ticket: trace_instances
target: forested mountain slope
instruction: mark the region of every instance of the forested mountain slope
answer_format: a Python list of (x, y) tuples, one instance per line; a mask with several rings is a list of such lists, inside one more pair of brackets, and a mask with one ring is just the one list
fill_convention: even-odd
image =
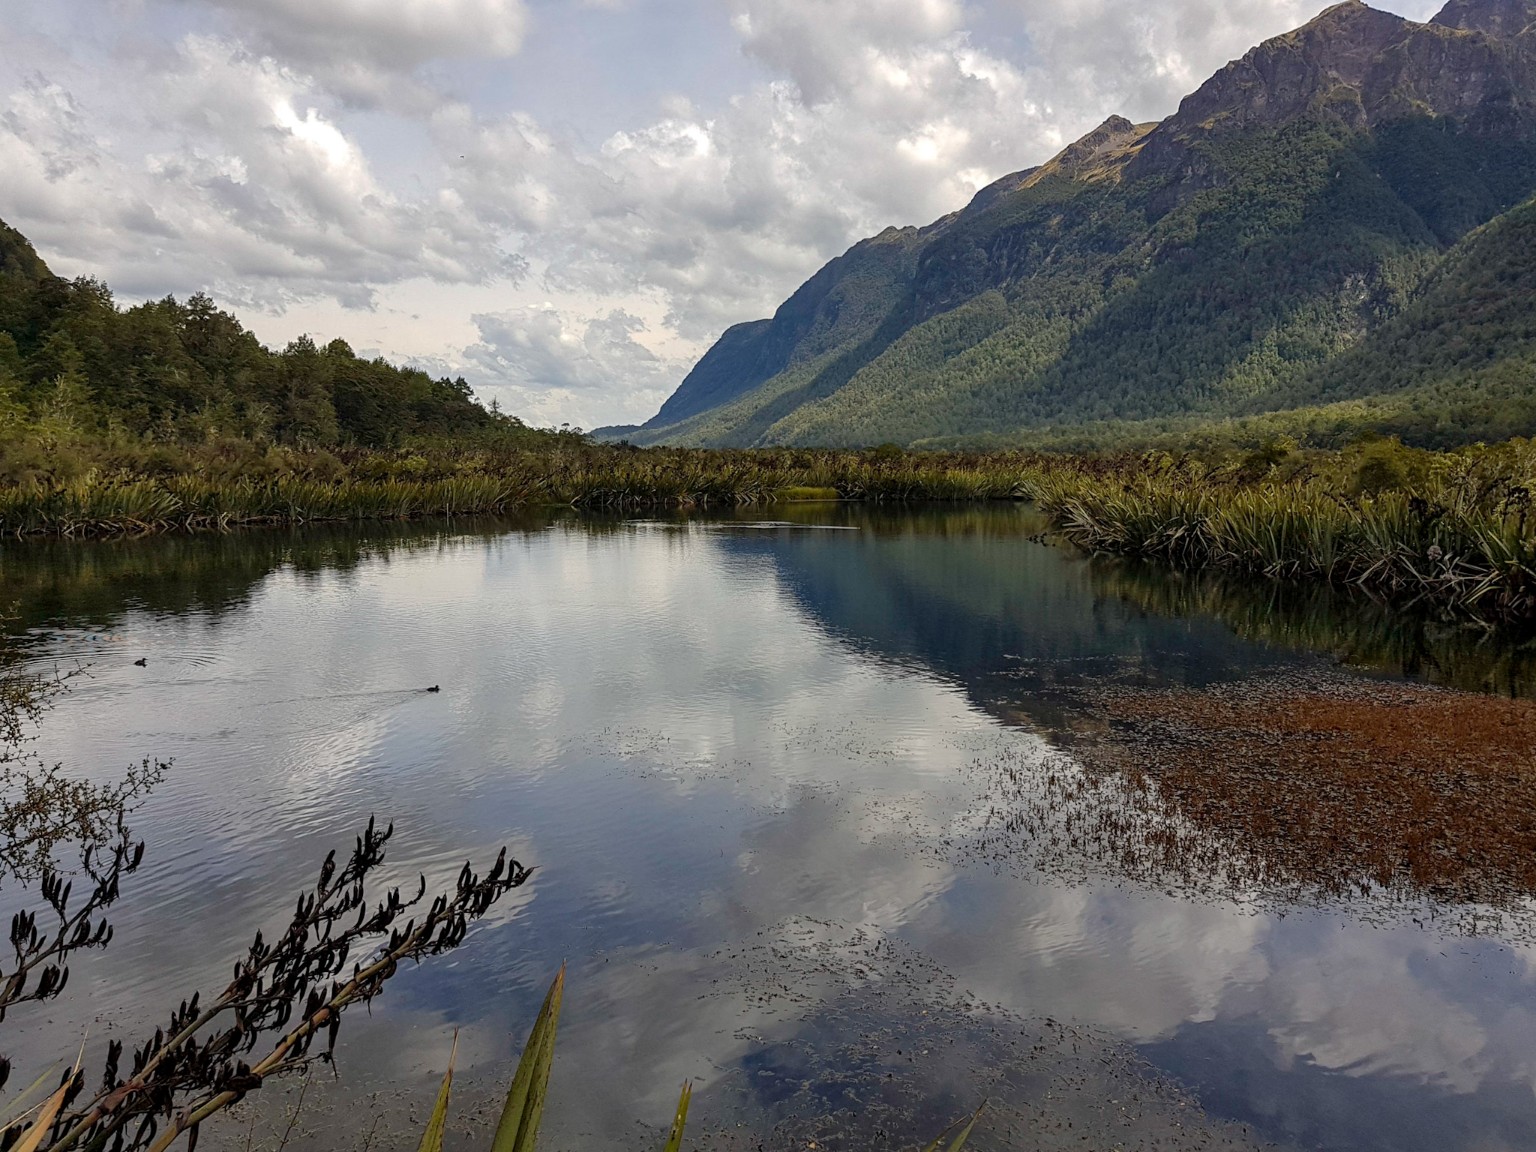
[(890, 230), (827, 266), (770, 320), (730, 330), (635, 441), (728, 445), (935, 443), (1021, 439), (1091, 427), (1109, 439), (1122, 432), (1336, 406), (1321, 426), (1346, 434), (1382, 421), (1410, 437), (1454, 438), (1450, 414), (1501, 396), (1481, 434), (1536, 432), (1536, 405), (1519, 399), (1536, 388), (1527, 371), (1533, 296), (1513, 247), (1525, 242), (1536, 180), (1536, 0), (1455, 0), (1428, 25), (1346, 2), (1222, 69), (1163, 123), (1137, 126), (1116, 117), (1042, 167), (999, 180), (962, 211), (922, 230)]
[(117, 307), (107, 286), (92, 279), (65, 280), (54, 275), (21, 233), (0, 222), (0, 433), (37, 419), (52, 419), (75, 429), (116, 427), (136, 435), (152, 434), (161, 439), (196, 439), (213, 433), (321, 447), (338, 444), (393, 446), (413, 436), (444, 436), (515, 423), (476, 404), (464, 380), (435, 380), (422, 372), (356, 356), (343, 340), (319, 347), (305, 337), (276, 352), (267, 349), (235, 319), (199, 293), (183, 303), (170, 298), (125, 309)]

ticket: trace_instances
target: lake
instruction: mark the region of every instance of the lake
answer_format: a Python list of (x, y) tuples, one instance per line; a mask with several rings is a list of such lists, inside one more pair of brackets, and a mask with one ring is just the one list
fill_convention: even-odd
[[(1475, 851), (1442, 837), (1407, 864), (1359, 855), (1353, 798), (1319, 786), (1302, 807), (1225, 786), (1272, 752), (1280, 788), (1306, 787), (1352, 757), (1373, 764), (1404, 716), (1463, 714), (1494, 727), (1525, 723), (1536, 674), (1533, 646), (1403, 614), (1342, 592), (1224, 583), (1086, 558), (1038, 536), (1044, 526), (1028, 507), (886, 510), (808, 504), (735, 516), (627, 520), (583, 517), (3, 546), (0, 589), (32, 666), (90, 666), (43, 727), (44, 753), (102, 781), (149, 755), (175, 763), (132, 822), (149, 853), (114, 912), (114, 943), (78, 961), (64, 997), (6, 1021), (14, 1085), (79, 1045), (150, 1032), (189, 991), (219, 992), (256, 929), (277, 929), (331, 847), (346, 850), (371, 814), (395, 824), (388, 876), (449, 884), (465, 859), (488, 865), (503, 844), (535, 871), (449, 954), (404, 972), (343, 1024), (336, 1068), (271, 1086), (204, 1132), (201, 1148), (414, 1148), (458, 1030), (454, 1148), (483, 1148), (526, 1030), (562, 961), (569, 975), (544, 1148), (659, 1148), (681, 1082), (695, 1082), (690, 1147), (848, 1149), (921, 1145), (987, 1098), (972, 1148), (1536, 1149), (1536, 917), (1521, 861), (1499, 855), (1536, 826), (1525, 805), (1536, 762), (1517, 746)], [(1339, 738), (1341, 709), (1381, 728)], [(1373, 825), (1401, 790), (1359, 801)]]

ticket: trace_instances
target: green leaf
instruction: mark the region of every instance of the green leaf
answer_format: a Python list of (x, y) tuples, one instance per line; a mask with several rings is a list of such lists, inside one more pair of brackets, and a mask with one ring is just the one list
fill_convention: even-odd
[(664, 1152), (680, 1152), (681, 1145), (691, 1098), (691, 1082), (685, 1082), (682, 1089), (677, 1110), (667, 1142), (664, 1148)]
[(925, 1152), (939, 1152), (945, 1137), (964, 1121), (964, 1125), (948, 1148), (948, 1152), (960, 1152), (969, 1138), (986, 1105), (985, 1100), (966, 1122), (964, 1117), (955, 1123), (927, 1148)]
[(566, 972), (563, 965), (548, 993), (523, 1052), (493, 1140), (492, 1152), (533, 1152), (540, 1124), (554, 1052), (556, 1034)]
[(419, 1152), (442, 1152), (449, 1103), (455, 1062), (458, 1036), (456, 1030), (445, 1076), (432, 1114), (419, 1147)]

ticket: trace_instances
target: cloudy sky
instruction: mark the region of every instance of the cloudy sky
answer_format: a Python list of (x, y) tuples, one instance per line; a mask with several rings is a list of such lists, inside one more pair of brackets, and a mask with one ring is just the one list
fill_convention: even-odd
[[(7, 0), (0, 50), (0, 217), (30, 236), (58, 273), (104, 277), (123, 303), (207, 289), (272, 345), (305, 333), (464, 377), (531, 423), (590, 426), (648, 418), (724, 326), (765, 315), (828, 258), (889, 224), (924, 223), (962, 205), (980, 185), (1042, 160), (1113, 113), (1156, 120), (1227, 59), (1315, 14), (1324, 0)], [(1424, 20), (1439, 0), (1381, 0), (1377, 5)]]

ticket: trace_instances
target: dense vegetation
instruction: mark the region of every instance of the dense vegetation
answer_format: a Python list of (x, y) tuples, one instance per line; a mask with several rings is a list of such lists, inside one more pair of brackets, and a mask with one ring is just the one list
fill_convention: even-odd
[(225, 439), (316, 448), (337, 445), (389, 447), (420, 437), (481, 434), (517, 425), (478, 406), (464, 380), (433, 379), (423, 372), (359, 357), (340, 339), (321, 348), (306, 337), (270, 352), (234, 318), (201, 293), (184, 302), (169, 298), (123, 309), (116, 306), (108, 286), (91, 279), (66, 280), (53, 275), (22, 235), (0, 223), (0, 470), (11, 481), (61, 465), (48, 457), (69, 449), (71, 439), (130, 440), (168, 445)]
[[(1335, 445), (1370, 431), (1438, 447), (1534, 433), (1536, 148), (1525, 112), (1536, 92), (1536, 59), (1529, 36), (1497, 38), (1409, 22), (1348, 3), (1223, 70), (1166, 123), (1139, 127), (1114, 119), (1043, 168), (1001, 180), (965, 210), (922, 231), (888, 232), (828, 266), (769, 320), (731, 332), (635, 441), (725, 446), (766, 444), (1086, 447), (1145, 446), (1199, 433), (1251, 444), (1279, 434)], [(1470, 0), (1445, 22), (1477, 31), (1504, 27), (1491, 0)], [(1465, 76), (1497, 75), (1482, 103), (1467, 103)]]
[(808, 499), (896, 501), (1034, 500), (1051, 516), (1064, 536), (1087, 549), (1159, 558), (1183, 565), (1368, 586), (1393, 596), (1431, 601), (1480, 619), (1536, 620), (1536, 522), (1529, 495), (1536, 486), (1536, 451), (1527, 440), (1442, 454), (1409, 448), (1394, 440), (1363, 441), (1337, 453), (1277, 440), (1251, 452), (1073, 456), (1020, 452), (976, 454), (899, 451), (642, 449), (597, 445), (568, 434), (533, 447), (507, 443), (332, 452), (269, 448), (262, 460), (282, 467), (247, 475), (227, 472), (228, 456), (183, 454), (181, 472), (127, 465), (64, 482), (0, 487), (0, 532), (12, 535), (88, 535), (221, 528), (242, 524), (380, 520), (490, 513), (559, 505), (601, 509), (729, 507)]
[(1046, 472), (1032, 493), (1066, 538), (1087, 549), (1154, 558), (1193, 568), (1213, 567), (1279, 579), (1307, 579), (1360, 586), (1404, 602), (1428, 602), (1466, 616), (1493, 622), (1536, 622), (1536, 524), (1531, 493), (1536, 484), (1536, 447), (1525, 441), (1447, 455), (1414, 450), (1382, 440), (1342, 454), (1300, 454), (1284, 444), (1220, 463), (1153, 454), (1134, 467), (1121, 466), (1092, 473), (1081, 466)]

